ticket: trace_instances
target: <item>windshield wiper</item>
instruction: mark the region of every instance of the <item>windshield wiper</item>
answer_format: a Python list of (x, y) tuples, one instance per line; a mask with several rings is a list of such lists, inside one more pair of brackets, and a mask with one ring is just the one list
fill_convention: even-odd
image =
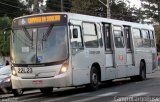
[(30, 41), (33, 41), (33, 39), (28, 32), (24, 26), (22, 26), (22, 28), (25, 34)]
[(54, 24), (51, 24), (47, 30), (47, 31), (43, 36), (42, 41), (46, 41), (47, 38), (52, 30), (52, 29), (54, 26)]

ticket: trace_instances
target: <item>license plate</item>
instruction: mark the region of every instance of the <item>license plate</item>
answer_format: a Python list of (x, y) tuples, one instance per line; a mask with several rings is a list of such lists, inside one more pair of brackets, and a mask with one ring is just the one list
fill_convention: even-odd
[(32, 73), (32, 68), (18, 68), (18, 73)]
[(35, 84), (42, 84), (44, 82), (41, 80), (33, 80), (32, 83)]

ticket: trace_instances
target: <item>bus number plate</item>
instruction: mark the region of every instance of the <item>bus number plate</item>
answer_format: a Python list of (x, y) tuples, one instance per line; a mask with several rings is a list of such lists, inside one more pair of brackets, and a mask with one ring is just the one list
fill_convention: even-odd
[(32, 68), (18, 68), (18, 73), (32, 73)]

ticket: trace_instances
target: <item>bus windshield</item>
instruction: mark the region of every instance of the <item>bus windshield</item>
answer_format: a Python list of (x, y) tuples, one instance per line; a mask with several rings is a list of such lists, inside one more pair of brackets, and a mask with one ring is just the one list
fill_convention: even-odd
[(68, 53), (67, 34), (67, 27), (65, 26), (50, 26), (46, 27), (41, 27), (27, 28), (23, 27), (19, 29), (14, 29), (12, 33), (11, 57), (14, 64), (33, 64), (48, 63), (65, 60), (67, 57), (68, 59)]

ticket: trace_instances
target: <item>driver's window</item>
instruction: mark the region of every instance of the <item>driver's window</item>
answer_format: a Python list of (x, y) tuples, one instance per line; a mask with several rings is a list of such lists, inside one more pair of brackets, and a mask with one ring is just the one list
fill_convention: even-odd
[(71, 37), (71, 47), (74, 48), (82, 48), (83, 46), (82, 41), (81, 30), (80, 26), (72, 26), (70, 27)]

